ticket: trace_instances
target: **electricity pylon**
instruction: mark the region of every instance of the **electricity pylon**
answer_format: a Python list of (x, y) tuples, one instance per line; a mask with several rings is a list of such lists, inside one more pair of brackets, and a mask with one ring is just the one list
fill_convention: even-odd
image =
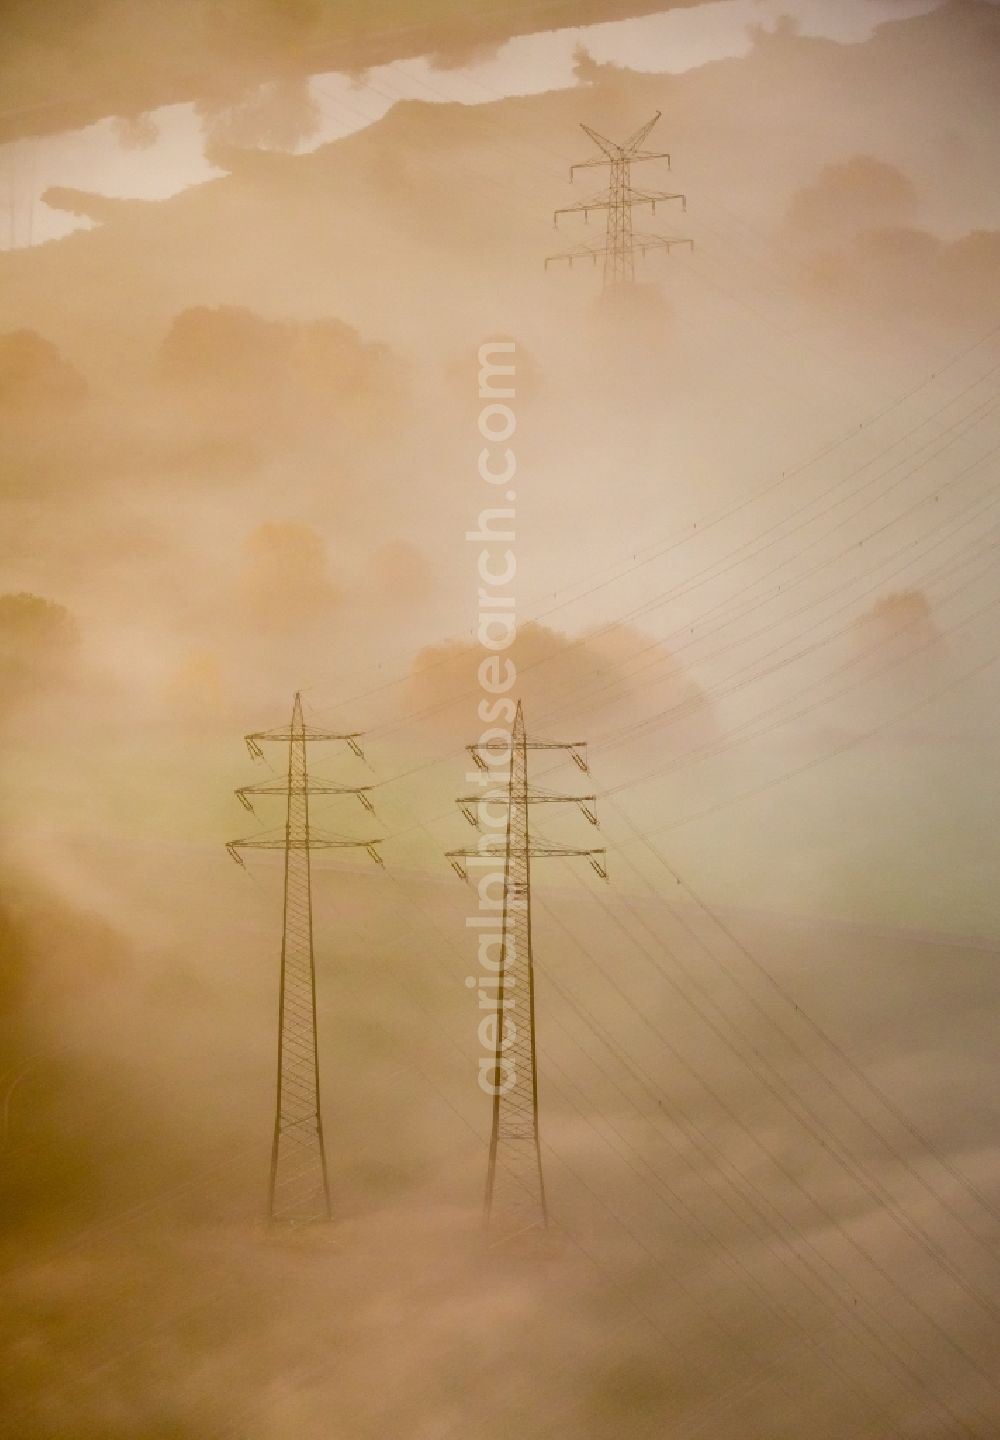
[(362, 848), (381, 866), (377, 840), (356, 840), (320, 835), (310, 825), (309, 798), (318, 794), (355, 795), (368, 813), (374, 813), (368, 786), (346, 786), (309, 777), (307, 744), (322, 741), (344, 741), (354, 754), (363, 759), (358, 733), (334, 734), (304, 724), (300, 694), (295, 694), (290, 726), (251, 734), (244, 737), (252, 759), (263, 760), (262, 742), (278, 742), (288, 746), (287, 775), (239, 788), (235, 793), (245, 808), (253, 813), (252, 796), (285, 795), (286, 819), (283, 835), (264, 833), (230, 842), (226, 848), (235, 861), (244, 865), (240, 852), (247, 849), (279, 849), (284, 851), (284, 901), (279, 993), (277, 1089), (268, 1192), (268, 1221), (298, 1224), (330, 1218), (330, 1199), (321, 1113), (317, 1037), (315, 968), (313, 937), (311, 851), (318, 849)]
[(654, 216), (657, 203), (678, 200), (686, 211), (686, 197), (682, 194), (632, 188), (631, 165), (639, 160), (664, 160), (670, 168), (670, 154), (640, 148), (662, 113), (658, 112), (620, 146), (585, 125), (580, 126), (605, 155), (603, 159), (596, 158), (570, 166), (570, 181), (578, 169), (610, 166), (608, 191), (554, 212), (554, 224), (558, 227), (559, 215), (581, 213), (587, 223), (591, 211), (607, 210), (605, 244), (598, 246), (585, 245), (545, 258), (545, 269), (552, 261), (567, 260), (571, 266), (577, 258), (590, 258), (595, 265), (601, 256), (604, 261), (604, 282), (605, 286), (635, 281), (634, 255), (638, 249), (644, 256), (648, 249), (670, 249), (678, 245), (694, 246), (689, 238), (633, 233), (632, 207), (649, 204)]
[[(457, 799), (465, 817), (477, 828), (482, 828), (477, 806), (505, 804), (505, 824), (477, 848), (462, 848), (446, 853), (460, 877), (468, 880), (467, 861), (495, 868), (503, 855), (502, 918), (497, 976), (480, 976), (480, 1004), (495, 1014), (495, 1062), (489, 1073), (493, 1110), (484, 1210), (485, 1223), (501, 1229), (505, 1237), (548, 1224), (539, 1138), (534, 986), (531, 923), (531, 860), (544, 856), (587, 856), (600, 877), (608, 878), (601, 860), (606, 850), (571, 848), (530, 837), (529, 814), (532, 804), (576, 803), (588, 821), (596, 826), (595, 796), (560, 794), (529, 784), (528, 750), (564, 750), (586, 774), (585, 743), (530, 740), (525, 733), (522, 705), (518, 702), (509, 743), (499, 739), (466, 747), (479, 770), (489, 777), (491, 757), (509, 758), (505, 789)], [(488, 879), (480, 881), (480, 897)]]

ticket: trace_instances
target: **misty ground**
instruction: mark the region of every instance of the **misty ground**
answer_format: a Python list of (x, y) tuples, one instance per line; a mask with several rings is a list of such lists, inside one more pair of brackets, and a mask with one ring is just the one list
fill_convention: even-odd
[[(261, 1218), (268, 1138), (274, 935), (252, 910), (242, 920), (249, 943), (237, 987), (206, 976), (197, 992), (163, 967), (94, 982), (85, 1016), (61, 995), (8, 1114), (5, 1370), (11, 1387), (3, 1433), (26, 1435), (481, 1435), (620, 1434), (743, 1435), (946, 1434), (942, 1414), (993, 1415), (985, 1382), (991, 1342), (972, 1318), (990, 1292), (991, 1075), (994, 949), (750, 915), (709, 918), (695, 905), (628, 902), (623, 929), (611, 895), (540, 885), (536, 925), (544, 1153), (553, 1228), (543, 1245), (489, 1247), (479, 1227), (489, 1108), (465, 1077), (476, 1063), (458, 924), (468, 899), (461, 885), (359, 875), (352, 901), (330, 872), (320, 878), (320, 1016), (335, 1222), (311, 1231), (268, 1233)], [(398, 906), (412, 923), (405, 947), (386, 911)], [(943, 1346), (941, 1322), (963, 1339), (960, 1354)], [(808, 1024), (795, 1006), (808, 992)], [(950, 1267), (933, 1263), (943, 1243)]]

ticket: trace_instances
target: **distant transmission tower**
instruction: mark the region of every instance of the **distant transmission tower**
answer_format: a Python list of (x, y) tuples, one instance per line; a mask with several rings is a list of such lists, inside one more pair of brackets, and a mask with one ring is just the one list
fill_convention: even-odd
[(268, 1193), (268, 1221), (298, 1224), (330, 1218), (330, 1200), (320, 1103), (310, 853), (317, 849), (363, 848), (381, 866), (377, 840), (357, 841), (320, 835), (310, 826), (309, 799), (318, 794), (355, 795), (368, 812), (374, 813), (367, 786), (345, 786), (309, 777), (306, 748), (310, 742), (344, 741), (355, 755), (363, 759), (358, 733), (339, 734), (318, 730), (304, 723), (300, 695), (296, 693), (289, 727), (246, 735), (246, 745), (255, 761), (263, 758), (262, 742), (279, 742), (288, 746), (287, 775), (239, 788), (235, 793), (246, 809), (252, 812), (252, 796), (281, 795), (286, 797), (286, 820), (283, 835), (264, 833), (228, 843), (227, 851), (242, 866), (241, 851), (248, 849), (279, 849), (284, 851), (284, 902), (279, 997), (277, 1091)]
[(554, 261), (567, 260), (571, 268), (577, 258), (591, 258), (594, 264), (603, 256), (605, 286), (635, 281), (634, 257), (637, 250), (644, 254), (652, 248), (669, 250), (678, 245), (694, 246), (688, 238), (633, 233), (632, 207), (649, 204), (654, 215), (657, 203), (676, 200), (686, 209), (686, 198), (683, 194), (634, 189), (631, 183), (631, 164), (636, 161), (663, 160), (670, 166), (670, 154), (640, 148), (661, 115), (659, 111), (621, 146), (609, 140), (586, 125), (580, 126), (604, 153), (605, 158), (588, 160), (571, 166), (570, 180), (578, 169), (611, 166), (607, 192), (554, 212), (554, 222), (558, 227), (559, 215), (581, 213), (587, 223), (591, 211), (607, 211), (606, 235), (604, 245), (582, 245), (573, 250), (546, 257), (545, 268)]
[(606, 850), (569, 848), (530, 836), (529, 814), (532, 804), (576, 803), (589, 822), (596, 826), (595, 796), (559, 794), (529, 784), (528, 750), (567, 750), (577, 766), (586, 773), (585, 743), (529, 740), (525, 732), (522, 707), (519, 701), (509, 744), (501, 739), (467, 747), (484, 777), (491, 775), (491, 761), (508, 761), (505, 787), (499, 793), (492, 787), (479, 795), (460, 796), (458, 803), (469, 822), (480, 829), (479, 805), (506, 805), (505, 824), (477, 848), (461, 848), (447, 853), (460, 877), (468, 879), (467, 864), (472, 860), (495, 871), (502, 858), (503, 886), (499, 965), (495, 976), (480, 976), (480, 1003), (495, 1014), (496, 1049), (491, 1079), (493, 1114), (484, 1210), (486, 1223), (503, 1231), (503, 1238), (548, 1224), (539, 1140), (534, 987), (531, 927), (531, 860), (544, 856), (586, 856), (602, 879), (608, 875), (600, 859)]

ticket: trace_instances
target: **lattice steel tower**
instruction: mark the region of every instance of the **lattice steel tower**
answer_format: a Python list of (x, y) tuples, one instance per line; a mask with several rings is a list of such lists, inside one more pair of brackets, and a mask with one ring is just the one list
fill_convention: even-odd
[(605, 286), (634, 281), (634, 257), (637, 250), (644, 255), (649, 248), (670, 250), (677, 245), (694, 246), (689, 238), (634, 233), (632, 211), (635, 206), (649, 204), (654, 215), (657, 203), (676, 200), (686, 209), (686, 197), (679, 193), (635, 189), (631, 182), (631, 165), (636, 161), (663, 160), (670, 167), (670, 154), (640, 148), (661, 115), (659, 111), (620, 146), (585, 125), (580, 126), (603, 152), (605, 158), (576, 163), (570, 169), (571, 182), (577, 169), (611, 166), (607, 192), (554, 212), (554, 222), (558, 227), (559, 215), (581, 213), (587, 223), (591, 211), (607, 210), (606, 238), (602, 246), (585, 245), (546, 258), (545, 267), (558, 260), (567, 260), (571, 267), (577, 258), (591, 258), (594, 264), (603, 256)]
[[(546, 856), (586, 856), (603, 879), (607, 873), (599, 858), (605, 850), (570, 848), (530, 836), (529, 816), (532, 804), (576, 803), (589, 822), (596, 826), (595, 796), (560, 794), (529, 784), (528, 752), (532, 750), (567, 751), (576, 765), (586, 774), (585, 743), (530, 740), (525, 733), (522, 705), (518, 702), (509, 743), (499, 739), (467, 747), (486, 789), (481, 794), (460, 796), (458, 802), (470, 823), (484, 832), (479, 847), (448, 851), (453, 867), (466, 880), (470, 861), (496, 869), (499, 859), (503, 864), (502, 920), (496, 976), (480, 978), (480, 1002), (495, 1013), (495, 1054), (491, 1082), (493, 1113), (484, 1209), (485, 1221), (507, 1235), (548, 1224), (539, 1138), (534, 985), (531, 920), (531, 861)], [(503, 827), (484, 827), (480, 806), (505, 806)], [(507, 759), (506, 784), (498, 791), (490, 767)]]
[(381, 866), (376, 840), (359, 840), (324, 836), (311, 828), (309, 798), (319, 794), (354, 795), (371, 814), (370, 786), (346, 786), (309, 776), (307, 748), (310, 742), (344, 741), (355, 755), (363, 759), (358, 733), (334, 734), (304, 724), (300, 694), (296, 693), (289, 727), (246, 735), (246, 745), (255, 761), (263, 758), (262, 742), (287, 744), (287, 774), (239, 788), (235, 793), (246, 809), (253, 812), (252, 796), (279, 795), (286, 797), (286, 819), (283, 835), (266, 832), (228, 843), (227, 850), (241, 866), (243, 849), (279, 849), (284, 851), (284, 901), (279, 993), (277, 1088), (268, 1193), (268, 1221), (298, 1224), (330, 1218), (330, 1199), (321, 1112), (317, 1036), (315, 963), (313, 937), (311, 851), (318, 849), (363, 848)]

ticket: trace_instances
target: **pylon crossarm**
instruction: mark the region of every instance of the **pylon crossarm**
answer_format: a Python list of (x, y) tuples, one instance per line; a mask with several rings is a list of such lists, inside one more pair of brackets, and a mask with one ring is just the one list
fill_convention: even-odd
[(567, 214), (582, 213), (586, 217), (591, 210), (607, 210), (610, 206), (610, 202), (606, 194), (602, 195), (596, 195), (586, 200), (578, 202), (568, 206), (556, 208), (553, 213), (554, 223), (557, 227), (559, 216)]
[(484, 753), (492, 755), (507, 756), (511, 748), (511, 742), (502, 740), (491, 740), (484, 743), (476, 743), (468, 746), (467, 749), (477, 763), (486, 765), (482, 758)]
[(656, 204), (680, 199), (682, 211), (686, 211), (687, 205), (685, 194), (678, 192), (650, 191), (630, 189), (627, 195), (627, 203), (634, 206), (647, 204), (651, 205), (654, 213)]
[(594, 159), (584, 162), (577, 162), (570, 166), (570, 182), (573, 183), (574, 173), (577, 169), (605, 167), (613, 162), (609, 159)]
[(622, 150), (630, 154), (634, 152), (651, 131), (661, 117), (662, 112), (658, 110), (651, 119), (638, 128), (624, 143)]
[[(308, 790), (309, 794), (337, 794), (356, 795), (360, 798), (373, 788), (371, 785), (357, 786), (340, 785), (330, 781), (309, 778), (308, 783), (304, 780), (293, 784), (291, 788), (294, 793)], [(256, 795), (289, 794), (289, 785), (287, 779), (275, 777), (275, 778), (240, 787), (235, 790), (235, 795), (247, 809), (251, 808), (248, 797)]]
[(601, 879), (608, 880), (608, 873), (604, 858), (607, 854), (605, 847), (592, 849), (559, 847), (540, 840), (531, 841), (529, 852), (531, 858), (587, 858), (591, 866)]
[(616, 160), (620, 159), (622, 154), (622, 148), (606, 138), (585, 124), (581, 122), (581, 128), (593, 141), (609, 159)]
[[(307, 848), (314, 849), (340, 849), (345, 848), (364, 849), (371, 855), (375, 847), (382, 843), (382, 837), (363, 840), (346, 840), (337, 838), (320, 836), (315, 838), (311, 833)], [(381, 863), (380, 857), (377, 863)]]
[(534, 794), (529, 792), (525, 799), (528, 804), (557, 804), (564, 803), (581, 805), (585, 802), (591, 802), (596, 803), (597, 795), (551, 794)]
[[(526, 750), (563, 750), (569, 752), (571, 758), (582, 771), (589, 773), (588, 766), (585, 758), (587, 742), (582, 740), (574, 742), (562, 742), (543, 740), (526, 740), (522, 742)], [(502, 740), (491, 740), (486, 742), (470, 745), (465, 747), (477, 765), (483, 769), (487, 768), (483, 756), (484, 752), (492, 755), (507, 756), (510, 750), (510, 743)]]
[[(498, 855), (502, 858), (505, 848), (505, 835), (498, 834), (494, 837), (487, 837), (487, 843), (483, 845), (470, 847), (456, 847), (445, 852), (445, 857), (450, 861), (480, 857), (491, 859)], [(490, 843), (495, 840), (495, 849), (491, 851)]]
[(525, 799), (527, 803), (562, 803), (575, 804), (589, 823), (596, 827), (599, 823), (596, 808), (597, 796), (593, 794), (586, 795), (560, 794), (547, 792), (539, 793), (529, 789)]
[(304, 730), (294, 734), (290, 727), (279, 728), (270, 730), (250, 733), (244, 736), (248, 748), (259, 750), (260, 742), (274, 741), (288, 743), (289, 740), (294, 738), (298, 739), (303, 738)]
[(226, 843), (226, 848), (231, 857), (241, 863), (239, 852), (248, 849), (266, 849), (285, 850), (287, 842), (284, 833), (279, 837), (249, 837), (237, 839)]
[(281, 727), (265, 731), (249, 733), (244, 737), (248, 747), (252, 745), (259, 746), (260, 741), (271, 741), (287, 743), (291, 740), (324, 741), (344, 741), (354, 750), (357, 742), (362, 736), (364, 732), (350, 732), (344, 733), (324, 731), (304, 724), (300, 729)]
[(673, 247), (687, 245), (692, 251), (695, 245), (692, 239), (685, 237), (666, 237), (654, 235), (634, 234), (630, 249), (643, 252), (648, 249), (663, 249), (669, 252)]
[(323, 836), (310, 832), (308, 838), (287, 837), (284, 833), (274, 837), (269, 836), (249, 837), (227, 842), (226, 848), (235, 860), (239, 858), (237, 852), (241, 850), (254, 849), (284, 850), (289, 849), (368, 849), (381, 843), (381, 837), (370, 840), (356, 840)]
[(568, 261), (571, 269), (576, 260), (583, 259), (591, 259), (596, 266), (597, 261), (606, 253), (606, 246), (581, 246), (572, 251), (563, 252), (545, 257), (544, 265), (547, 270), (550, 263), (555, 263), (559, 261)]
[[(536, 750), (551, 750), (584, 751), (587, 745), (587, 741), (563, 742), (544, 740), (533, 740), (528, 739), (523, 742), (527, 749)], [(466, 747), (471, 752), (484, 752), (506, 754), (510, 748), (509, 742), (498, 740), (491, 740), (484, 743), (479, 743)]]
[(498, 835), (496, 847), (492, 852), (488, 845), (474, 848), (462, 847), (445, 852), (445, 857), (461, 880), (468, 881), (469, 877), (466, 862), (473, 859), (480, 859), (494, 864), (498, 863), (502, 864), (504, 859), (505, 839), (504, 835)]
[(528, 749), (547, 750), (563, 750), (568, 752), (571, 760), (584, 774), (589, 774), (589, 767), (586, 756), (586, 741), (570, 742), (528, 741)]
[[(670, 152), (657, 152), (647, 151), (629, 153), (623, 157), (630, 164), (642, 161), (657, 160), (666, 162), (667, 168), (671, 168), (672, 161)], [(575, 162), (570, 168), (570, 181), (573, 182), (574, 172), (580, 169), (605, 167), (614, 162), (609, 159), (592, 159), (585, 162)]]
[(538, 750), (566, 750), (571, 752), (584, 751), (587, 745), (587, 741), (562, 742), (543, 740), (526, 740), (527, 749)]
[[(579, 803), (583, 801), (596, 802), (597, 796), (592, 794), (580, 795), (559, 793), (532, 786), (524, 798), (527, 803)], [(456, 798), (456, 802), (464, 813), (480, 804), (507, 804), (508, 794), (507, 787), (503, 786), (494, 792), (460, 796)]]
[(606, 855), (605, 847), (597, 848), (584, 848), (560, 846), (540, 839), (533, 839), (530, 844), (530, 854), (532, 858), (589, 858)]

